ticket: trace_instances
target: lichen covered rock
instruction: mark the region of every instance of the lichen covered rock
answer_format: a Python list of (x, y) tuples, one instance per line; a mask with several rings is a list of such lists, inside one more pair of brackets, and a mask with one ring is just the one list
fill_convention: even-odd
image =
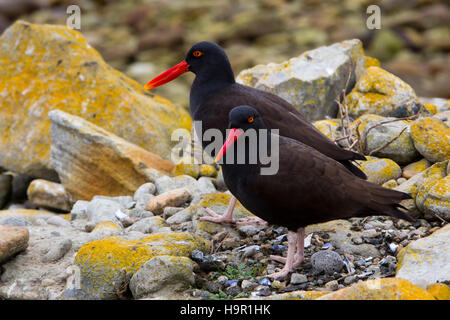
[(423, 159), (409, 164), (402, 169), (402, 176), (407, 179), (409, 179), (413, 176), (423, 171), (429, 167), (430, 167), (431, 163), (426, 159)]
[(0, 130), (2, 134), (0, 138), (0, 166), (19, 172), (45, 178), (53, 168), (50, 159), (50, 144), (48, 111), (58, 109), (79, 116), (141, 147), (165, 158), (169, 157), (172, 144), (170, 137), (173, 130), (177, 128), (190, 129), (192, 121), (188, 113), (183, 109), (156, 95), (146, 92), (142, 86), (107, 65), (97, 51), (92, 48), (80, 32), (61, 25), (40, 25), (17, 21), (2, 34), (0, 41), (0, 88), (2, 103), (0, 110)]
[(318, 130), (329, 138), (329, 139), (334, 140), (339, 137), (339, 133), (338, 129), (340, 126), (338, 121), (330, 120), (325, 119), (327, 120), (320, 120), (313, 122), (313, 124)]
[(87, 243), (80, 248), (75, 258), (74, 264), (79, 268), (81, 279), (81, 292), (82, 298), (95, 299), (112, 299), (117, 298), (117, 288), (121, 288), (124, 283), (129, 280), (129, 275), (133, 275), (145, 262), (154, 257), (163, 255), (176, 256), (188, 256), (193, 250), (197, 249), (206, 252), (209, 248), (209, 244), (206, 240), (199, 236), (194, 234), (182, 232), (183, 233), (160, 233), (152, 235), (132, 241), (119, 237), (112, 237)]
[(443, 122), (436, 118), (430, 117), (427, 117), (416, 120), (411, 126), (411, 136), (414, 142), (414, 144), (419, 153), (431, 162), (437, 162), (447, 160), (450, 158), (450, 128)]
[(438, 216), (447, 221), (450, 221), (450, 175), (448, 175), (442, 179), (436, 180), (431, 180), (426, 182), (422, 185), (418, 191), (416, 198), (416, 204), (419, 209), (426, 214), (433, 216)]
[(405, 279), (424, 289), (429, 285), (438, 282), (450, 281), (450, 250), (448, 244), (450, 240), (450, 225), (447, 225), (427, 237), (416, 240), (410, 243), (398, 253), (398, 261), (396, 273), (397, 278)]
[(349, 115), (355, 118), (367, 113), (388, 116), (401, 117), (417, 113), (420, 109), (420, 105), (417, 100), (417, 97), (413, 89), (406, 83), (394, 75), (378, 67), (374, 66), (366, 69), (366, 71), (357, 82), (351, 93), (347, 95), (347, 105), (349, 109)]
[(404, 279), (392, 278), (383, 278), (381, 279), (376, 279), (364, 281), (328, 294), (321, 297), (317, 300), (435, 300), (433, 296), (425, 290)]
[(360, 165), (361, 170), (367, 175), (367, 180), (381, 185), (382, 184), (392, 179), (396, 179), (401, 177), (402, 171), (399, 165), (390, 159), (379, 159), (372, 157), (368, 157), (368, 161), (357, 161)]

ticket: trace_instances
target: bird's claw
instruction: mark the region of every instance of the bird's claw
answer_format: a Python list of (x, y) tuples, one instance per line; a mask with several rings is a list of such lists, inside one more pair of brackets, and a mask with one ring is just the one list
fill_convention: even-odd
[(212, 210), (208, 208), (205, 208), (206, 213), (207, 213), (211, 216), (204, 216), (199, 218), (199, 221), (204, 221), (218, 223), (227, 223), (231, 224), (236, 222), (231, 218), (225, 217), (221, 215), (218, 214)]

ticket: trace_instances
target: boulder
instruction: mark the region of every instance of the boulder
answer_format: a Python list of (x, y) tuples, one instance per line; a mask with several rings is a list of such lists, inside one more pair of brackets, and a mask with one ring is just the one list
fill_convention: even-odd
[(39, 25), (18, 20), (4, 32), (0, 38), (0, 70), (0, 90), (2, 97), (0, 132), (0, 167), (42, 178), (56, 178), (50, 155), (50, 122), (47, 115), (50, 110), (58, 109), (83, 118), (143, 148), (168, 159), (173, 144), (170, 138), (173, 130), (179, 128), (190, 129), (192, 121), (188, 113), (183, 109), (156, 95), (146, 92), (142, 86), (107, 65), (100, 55), (87, 42), (82, 33), (62, 25)]
[(178, 233), (159, 233), (135, 240), (127, 240), (121, 237), (112, 237), (96, 241), (86, 243), (78, 252), (73, 263), (80, 269), (80, 297), (87, 299), (114, 299), (118, 297), (117, 292), (121, 288), (129, 281), (130, 277), (138, 271), (144, 263), (154, 257), (163, 255), (187, 257), (193, 250), (197, 249), (206, 253), (209, 249), (209, 243), (200, 236), (186, 232)]
[(353, 39), (305, 52), (299, 56), (279, 64), (271, 63), (267, 65), (258, 65), (250, 69), (241, 71), (235, 80), (242, 84), (276, 94), (289, 102), (310, 121), (323, 119), (327, 116), (336, 118), (338, 107), (335, 101), (337, 97), (345, 87), (350, 74), (350, 87), (359, 78), (365, 67), (365, 57), (360, 39)]
[(442, 121), (433, 117), (426, 117), (416, 120), (411, 126), (411, 136), (414, 142), (415, 147), (421, 155), (431, 162), (438, 162), (446, 160), (450, 158), (450, 128)]
[(352, 91), (346, 96), (348, 110), (350, 116), (355, 118), (368, 113), (384, 116), (403, 117), (417, 113), (420, 109), (420, 105), (417, 100), (417, 97), (413, 89), (406, 83), (394, 75), (376, 66), (367, 68), (365, 73), (360, 77)]
[(397, 278), (405, 279), (424, 289), (429, 285), (438, 282), (446, 282), (450, 281), (450, 250), (448, 244), (450, 240), (450, 225), (447, 225), (428, 236), (411, 242), (405, 248), (401, 249), (398, 255), (398, 261), (396, 273)]
[(173, 170), (173, 163), (141, 148), (87, 121), (59, 110), (55, 110), (48, 113), (51, 120), (50, 134), (52, 141), (51, 156), (54, 167), (58, 174), (64, 187), (74, 200), (89, 200), (95, 195), (115, 196), (124, 195), (132, 195), (143, 184), (149, 181), (146, 169), (152, 168), (168, 174)]
[(416, 198), (416, 204), (420, 211), (431, 216), (437, 216), (447, 221), (450, 221), (450, 175), (448, 175), (442, 179), (436, 180), (431, 180), (424, 183), (419, 189)]

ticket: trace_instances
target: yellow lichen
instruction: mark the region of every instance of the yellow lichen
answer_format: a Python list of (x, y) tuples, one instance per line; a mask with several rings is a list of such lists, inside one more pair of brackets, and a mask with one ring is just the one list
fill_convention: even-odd
[(339, 290), (326, 295), (319, 298), (319, 300), (436, 300), (430, 293), (406, 280), (399, 278), (382, 278), (378, 279), (368, 280)]
[[(170, 137), (173, 130), (180, 128), (190, 129), (192, 121), (188, 113), (179, 106), (174, 105), (165, 99), (154, 94), (146, 92), (142, 86), (106, 64), (96, 50), (89, 46), (82, 34), (65, 26), (32, 24), (22, 21), (17, 21), (0, 36), (0, 69), (4, 72), (0, 73), (0, 91), (2, 95), (2, 106), (0, 110), (0, 130), (2, 134), (0, 140), (0, 157), (2, 166), (20, 172), (29, 172), (41, 166), (51, 169), (50, 152), (49, 121), (47, 115), (50, 110), (59, 109), (74, 115), (78, 115), (139, 146), (165, 157), (169, 157), (172, 144)], [(24, 136), (28, 137), (26, 144), (17, 144)], [(21, 161), (17, 161), (17, 155), (24, 155)], [(19, 116), (17, 106), (21, 106)], [(32, 55), (27, 53), (31, 47)]]
[(411, 136), (414, 142), (414, 144), (419, 153), (423, 155), (427, 159), (432, 162), (438, 162), (450, 159), (450, 128), (445, 123), (434, 117), (427, 117), (416, 120), (411, 126)]
[(450, 300), (450, 287), (447, 285), (443, 283), (436, 283), (432, 284), (427, 287), (427, 291), (431, 294), (438, 300)]

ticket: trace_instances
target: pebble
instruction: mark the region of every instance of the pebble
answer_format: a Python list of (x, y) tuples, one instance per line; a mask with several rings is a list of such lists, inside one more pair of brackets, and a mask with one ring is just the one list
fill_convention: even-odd
[(260, 285), (267, 286), (271, 286), (271, 282), (268, 278), (264, 278), (260, 280), (259, 283)]
[(290, 283), (294, 285), (298, 284), (302, 284), (307, 282), (308, 280), (306, 275), (297, 273), (293, 273), (291, 276)]
[(330, 275), (335, 272), (339, 272), (344, 267), (344, 263), (340, 255), (334, 251), (328, 250), (321, 251), (314, 253), (311, 257), (311, 262), (314, 272), (317, 273), (325, 272), (325, 273)]
[(331, 291), (334, 291), (338, 289), (338, 282), (335, 280), (331, 280), (333, 281), (330, 281), (325, 284), (325, 288)]

